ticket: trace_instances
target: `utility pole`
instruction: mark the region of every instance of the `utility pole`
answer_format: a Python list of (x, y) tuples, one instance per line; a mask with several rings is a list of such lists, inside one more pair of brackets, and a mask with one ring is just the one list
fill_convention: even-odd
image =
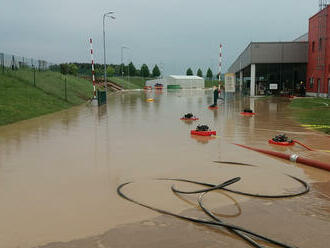
[(124, 69), (123, 54), (123, 50), (126, 49), (130, 49), (128, 47), (124, 46), (122, 46), (121, 49), (121, 69), (122, 79), (124, 76)]
[(106, 13), (103, 16), (103, 40), (104, 56), (104, 86), (106, 91), (107, 89), (107, 75), (106, 68), (107, 70), (106, 65), (106, 52), (105, 35), (105, 18), (107, 17), (111, 17), (109, 18), (115, 19), (115, 17), (111, 14), (113, 14), (115, 13), (111, 11)]
[(220, 44), (220, 48), (219, 59), (219, 85), (221, 81), (221, 77), (222, 65), (222, 44)]

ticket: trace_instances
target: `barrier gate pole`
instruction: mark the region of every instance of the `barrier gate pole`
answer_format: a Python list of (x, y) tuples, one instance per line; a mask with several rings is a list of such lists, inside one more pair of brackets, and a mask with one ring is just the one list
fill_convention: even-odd
[(94, 91), (93, 94), (93, 98), (96, 98), (96, 93), (95, 78), (94, 62), (93, 50), (92, 43), (92, 38), (90, 38), (90, 48), (91, 60), (92, 74), (93, 90)]

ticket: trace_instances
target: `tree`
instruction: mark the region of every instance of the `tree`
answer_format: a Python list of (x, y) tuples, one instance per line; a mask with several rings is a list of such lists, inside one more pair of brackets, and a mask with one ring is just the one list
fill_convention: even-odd
[(121, 65), (113, 65), (113, 66), (115, 70), (115, 76), (121, 76)]
[(49, 69), (52, 71), (59, 72), (62, 71), (60, 69), (60, 65), (55, 64), (50, 66), (49, 65)]
[(156, 64), (153, 69), (152, 72), (152, 76), (155, 77), (159, 77), (160, 75), (160, 71), (157, 65), (158, 64)]
[(98, 77), (102, 77), (104, 74), (104, 69), (100, 66), (95, 66), (94, 72), (95, 70), (95, 76)]
[(141, 67), (141, 76), (144, 77), (149, 77), (150, 76), (150, 72), (148, 66), (145, 64), (144, 63)]
[(210, 78), (210, 81), (213, 77), (213, 74), (211, 69), (209, 68), (208, 67), (207, 74), (208, 75), (206, 75), (209, 80)]
[(115, 69), (111, 66), (107, 66), (107, 75), (111, 77), (114, 76), (115, 72)]
[(131, 76), (135, 76), (136, 74), (136, 69), (133, 63), (131, 61), (128, 66), (129, 71), (129, 75)]
[(202, 77), (203, 77), (202, 70), (199, 68), (197, 72), (197, 76)]
[(78, 66), (74, 64), (70, 64), (68, 65), (69, 69), (69, 74), (74, 75), (76, 76), (78, 73)]
[(60, 72), (65, 75), (69, 73), (69, 68), (68, 64), (60, 64)]
[(188, 68), (186, 72), (186, 75), (191, 76), (189, 75), (193, 75), (193, 72), (191, 68)]
[(67, 74), (76, 75), (77, 75), (78, 71), (78, 66), (74, 64), (70, 63), (72, 64), (65, 63), (67, 64), (60, 64), (60, 72), (65, 75)]

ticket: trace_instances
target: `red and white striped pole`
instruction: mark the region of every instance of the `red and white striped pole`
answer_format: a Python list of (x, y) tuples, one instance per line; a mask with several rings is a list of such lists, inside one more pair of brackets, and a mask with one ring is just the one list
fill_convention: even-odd
[(94, 99), (96, 96), (96, 88), (95, 77), (94, 62), (93, 50), (92, 43), (92, 38), (90, 38), (90, 48), (91, 58), (92, 64), (91, 62), (92, 70), (92, 76), (93, 88), (94, 94), (93, 92)]
[(222, 63), (222, 44), (220, 44), (220, 48), (219, 59), (219, 84), (221, 80)]

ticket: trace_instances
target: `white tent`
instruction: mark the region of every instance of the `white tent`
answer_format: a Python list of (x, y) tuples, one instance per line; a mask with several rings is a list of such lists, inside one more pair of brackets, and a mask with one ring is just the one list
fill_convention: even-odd
[(184, 89), (185, 88), (204, 88), (205, 86), (205, 82), (203, 78), (202, 77), (194, 76), (175, 75), (171, 75), (166, 78), (162, 79), (158, 79), (146, 81), (146, 86), (153, 86), (158, 83), (163, 84), (164, 88), (166, 88), (169, 86), (179, 86)]

